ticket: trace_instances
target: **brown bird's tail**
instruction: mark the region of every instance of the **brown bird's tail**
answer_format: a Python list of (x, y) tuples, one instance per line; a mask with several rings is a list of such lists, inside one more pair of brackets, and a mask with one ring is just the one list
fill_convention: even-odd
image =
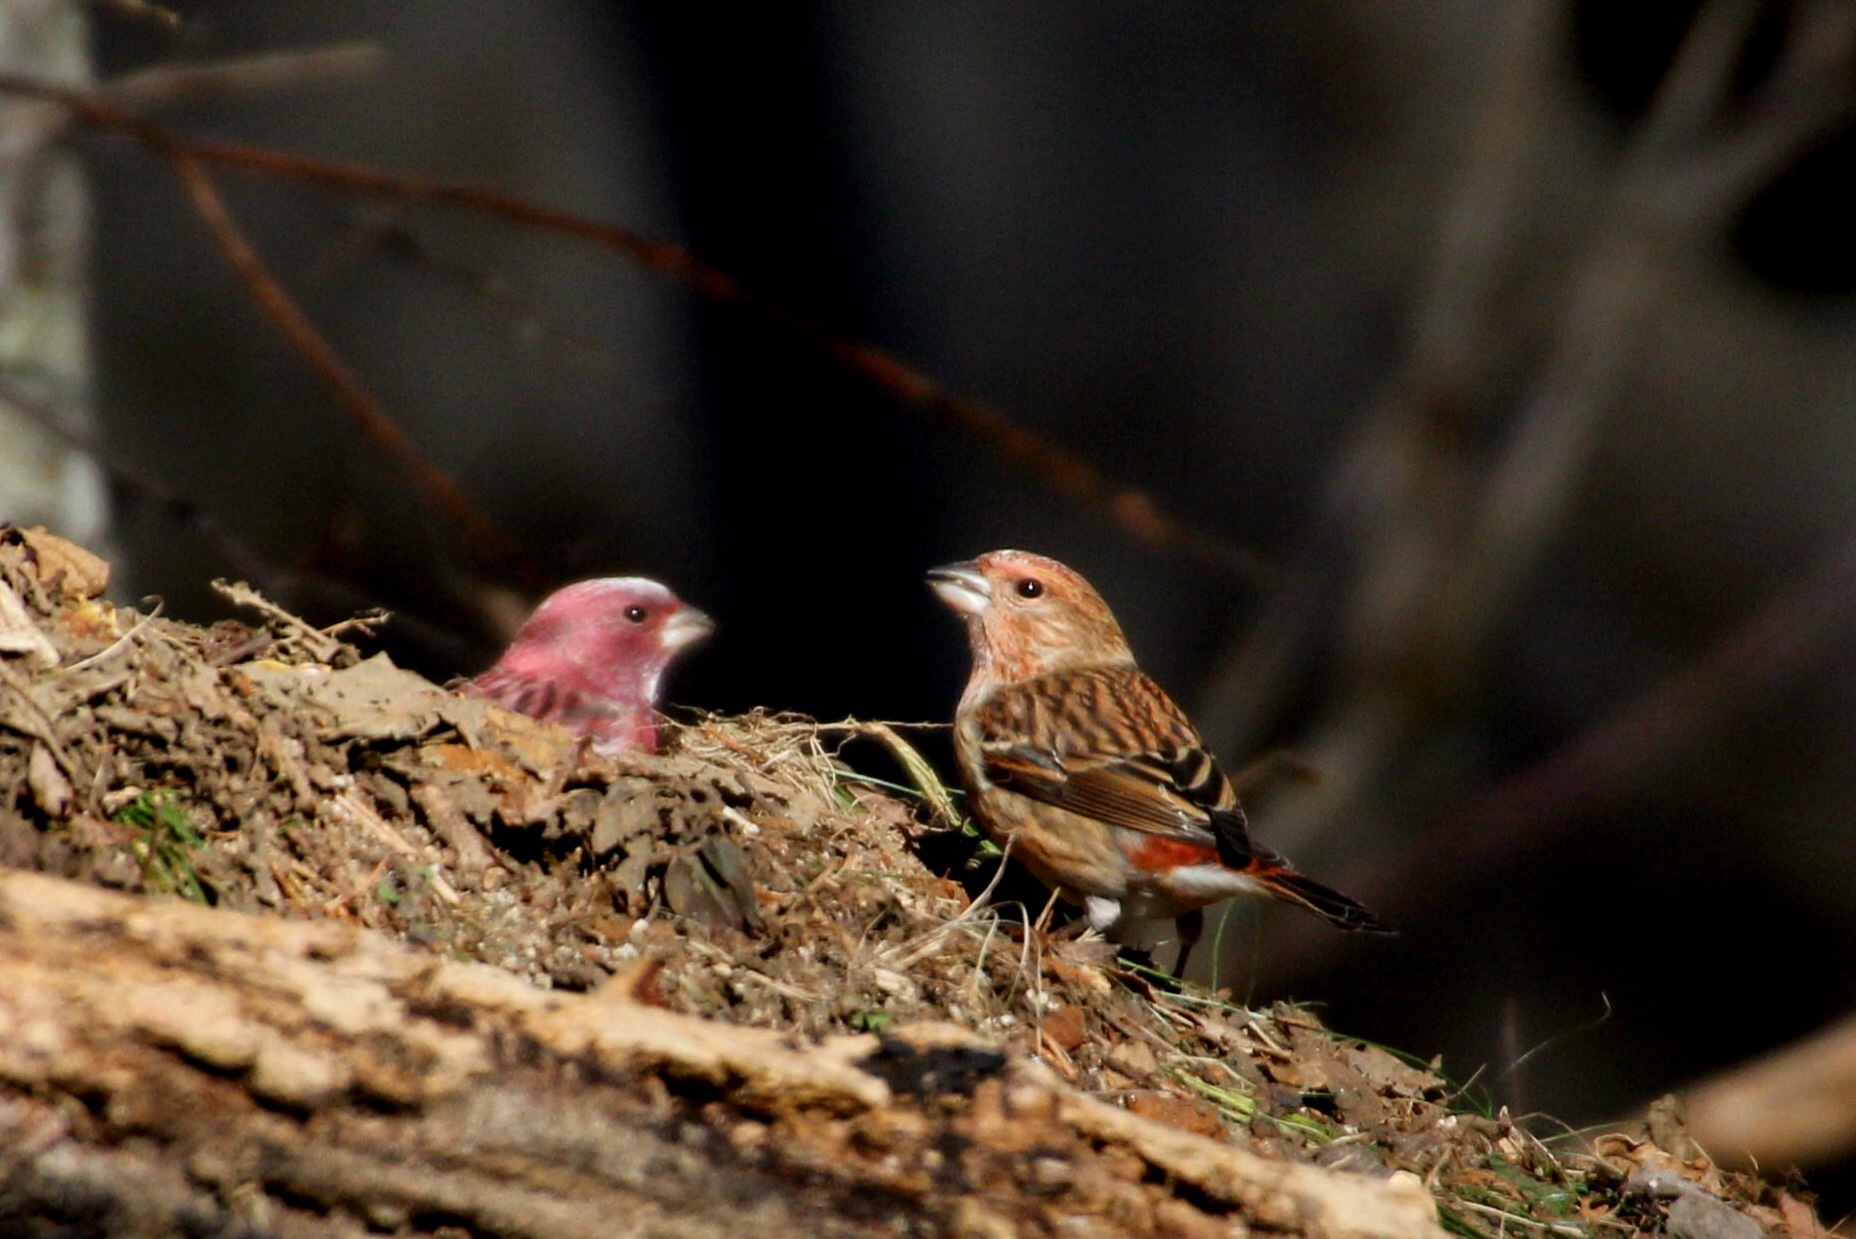
[(1308, 877), (1279, 862), (1273, 863), (1259, 856), (1247, 873), (1271, 896), (1307, 908), (1340, 930), (1385, 933), (1395, 932), (1385, 926), (1365, 907), (1349, 897)]
[(1227, 810), (1215, 810), (1211, 815), (1221, 861), (1255, 881), (1272, 897), (1304, 907), (1339, 929), (1391, 934), (1397, 932), (1384, 926), (1369, 910), (1351, 898), (1296, 871), (1285, 857), (1251, 838), (1241, 809), (1234, 806)]

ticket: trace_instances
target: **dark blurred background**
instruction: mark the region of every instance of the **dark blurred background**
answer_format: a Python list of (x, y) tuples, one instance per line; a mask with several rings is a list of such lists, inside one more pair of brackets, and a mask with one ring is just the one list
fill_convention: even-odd
[[(1258, 798), (1257, 832), (1403, 929), (1398, 939), (1359, 942), (1272, 910), (1233, 910), (1216, 961), (1239, 997), (1318, 999), (1333, 1026), (1427, 1056), (1517, 1109), (1594, 1123), (1846, 1014), (1856, 993), (1856, 408), (1853, 10), (1844, 0), (1789, 3), (1304, 3), (670, 5), (496, 0), (189, 3), (177, 29), (104, 5), (92, 13), (98, 76), (361, 40), (386, 53), (372, 73), (213, 93), (150, 113), (188, 132), (493, 187), (683, 244), (761, 299), (876, 347), (1091, 464), (1230, 553), (1155, 546), (996, 445), (856, 374), (756, 306), (720, 306), (606, 251), (463, 209), (219, 176), (262, 255), (419, 448), (515, 541), (505, 556), (467, 537), (364, 436), (246, 295), (158, 159), (121, 136), (78, 134), (92, 180), (95, 386), (123, 595), (160, 594), (180, 616), (218, 615), (210, 578), (241, 575), (319, 619), (385, 605), (395, 656), (440, 679), (487, 665), (525, 600), (576, 576), (646, 572), (720, 618), (720, 635), (676, 673), (673, 701), (907, 720), (945, 720), (966, 674), (964, 641), (921, 584), (925, 567), (1007, 544), (1051, 553), (1085, 572), (1117, 609), (1146, 668), (1188, 705), (1231, 766), (1288, 747), (1321, 773)], [(1833, 1202), (1856, 1202), (1847, 1171), (1819, 1169)]]

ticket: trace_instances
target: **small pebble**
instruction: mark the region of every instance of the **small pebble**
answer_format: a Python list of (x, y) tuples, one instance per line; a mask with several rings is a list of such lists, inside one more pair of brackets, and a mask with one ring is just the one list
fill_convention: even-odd
[(1698, 1188), (1677, 1197), (1669, 1208), (1666, 1229), (1671, 1239), (1765, 1239), (1764, 1228), (1751, 1217), (1736, 1210)]

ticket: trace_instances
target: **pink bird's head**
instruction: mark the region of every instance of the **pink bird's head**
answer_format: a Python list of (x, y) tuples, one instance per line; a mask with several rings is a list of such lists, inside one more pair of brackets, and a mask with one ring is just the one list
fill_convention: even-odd
[(1012, 683), (1059, 670), (1133, 664), (1133, 655), (1117, 621), (1099, 593), (1075, 571), (1047, 557), (1016, 550), (999, 550), (930, 571), (928, 581), (943, 602), (966, 620), (974, 661), (973, 683)]
[(666, 668), (681, 651), (711, 634), (715, 625), (703, 612), (681, 602), (667, 587), (645, 577), (598, 578), (567, 586), (542, 601), (495, 665), (469, 683), (472, 690), (534, 717), (560, 723), (595, 740), (596, 747), (608, 752), (636, 748), (655, 751), (655, 713)]

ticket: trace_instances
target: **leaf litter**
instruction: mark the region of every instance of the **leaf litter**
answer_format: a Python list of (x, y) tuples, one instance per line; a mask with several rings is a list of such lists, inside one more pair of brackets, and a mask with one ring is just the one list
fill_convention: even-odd
[(0, 525), (0, 864), (252, 912), (351, 921), (447, 956), (505, 967), (541, 987), (619, 992), (675, 1010), (812, 1038), (930, 1023), (960, 1025), (1012, 1053), (1036, 1055), (1079, 1089), (1158, 1121), (1274, 1155), (1377, 1176), (1407, 1169), (1432, 1187), (1444, 1227), (1456, 1235), (1677, 1236), (1730, 1239), (1819, 1232), (1808, 1192), (1721, 1170), (1688, 1141), (1673, 1103), (1660, 1103), (1640, 1129), (1579, 1136), (1476, 1111), (1436, 1068), (1329, 1030), (1305, 1007), (1253, 1010), (1130, 964), (1097, 939), (1064, 940), (1039, 928), (1040, 908), (974, 898), (995, 891), (1001, 858), (961, 822), (957, 802), (895, 726), (774, 714), (696, 715), (670, 731), (664, 754), (600, 757), (563, 730), (451, 692), (358, 647), (381, 616), (320, 630), (237, 584), (221, 592), (253, 618), (200, 627), (105, 602), (108, 564), (46, 531)]

